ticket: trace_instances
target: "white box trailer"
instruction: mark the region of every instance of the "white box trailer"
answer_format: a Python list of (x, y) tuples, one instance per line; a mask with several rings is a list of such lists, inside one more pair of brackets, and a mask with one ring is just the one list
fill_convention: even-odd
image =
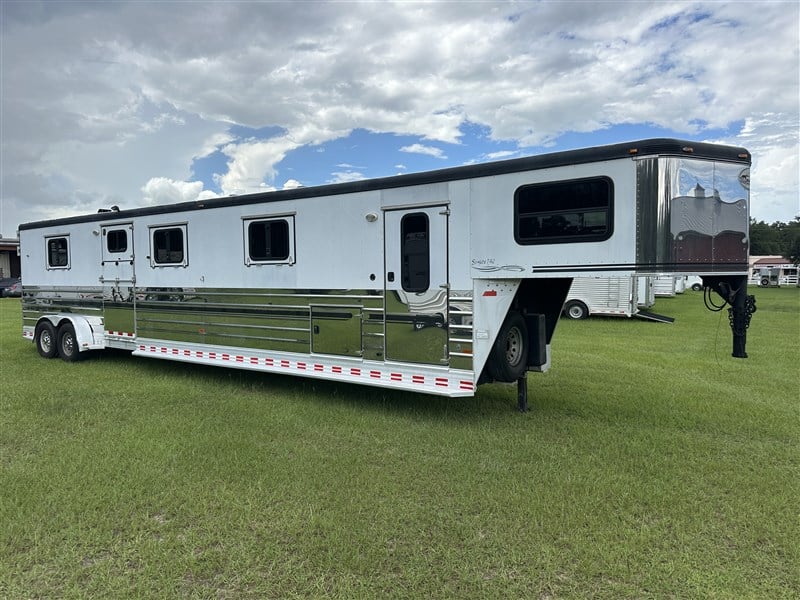
[(653, 307), (655, 303), (654, 280), (654, 276), (637, 276), (638, 292), (638, 305), (640, 309), (645, 309)]
[[(472, 396), (480, 382), (520, 382), (527, 371), (545, 371), (551, 364), (551, 342), (567, 294), (574, 278), (673, 272), (696, 273), (745, 316), (743, 292), (748, 262), (749, 153), (742, 148), (667, 139), (655, 139), (386, 178), (126, 210), (113, 210), (19, 226), (23, 280), (23, 336), (34, 341), (41, 356), (74, 360), (95, 349), (122, 348), (138, 356), (320, 378), (451, 396)], [(744, 332), (734, 330), (734, 356), (746, 356)]]
[(656, 297), (674, 297), (678, 292), (677, 278), (673, 275), (657, 275), (654, 280), (654, 293)]
[(785, 264), (754, 268), (750, 282), (757, 284), (761, 287), (779, 287), (783, 285), (796, 286), (800, 285), (800, 280), (797, 275), (800, 270), (797, 265), (792, 264)]
[(590, 278), (586, 277), (574, 278), (564, 304), (563, 315), (571, 319), (584, 319), (590, 316), (635, 317), (662, 322), (674, 322), (672, 318), (650, 312), (644, 309), (654, 306), (652, 277), (635, 275), (624, 277), (600, 277)]

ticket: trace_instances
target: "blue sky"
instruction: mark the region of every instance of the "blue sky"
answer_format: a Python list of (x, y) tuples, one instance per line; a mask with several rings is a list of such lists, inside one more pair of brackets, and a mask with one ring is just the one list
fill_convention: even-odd
[[(276, 165), (276, 175), (262, 182), (267, 187), (282, 188), (287, 181), (294, 180), (306, 187), (351, 180), (381, 177), (512, 158), (529, 155), (656, 137), (684, 138), (685, 134), (649, 125), (618, 125), (588, 133), (566, 132), (551, 145), (526, 148), (521, 148), (511, 141), (494, 141), (489, 138), (486, 128), (466, 123), (461, 129), (462, 135), (457, 144), (426, 140), (422, 137), (355, 130), (348, 135), (322, 144), (303, 146), (287, 153), (286, 157)], [(218, 176), (227, 172), (228, 157), (218, 150), (209, 155), (192, 161), (192, 178), (204, 182), (204, 189), (224, 194), (217, 181)], [(257, 130), (238, 126), (230, 129), (235, 139), (253, 139), (262, 140), (283, 133), (277, 130), (263, 129)], [(706, 130), (705, 134), (715, 139), (734, 138), (744, 124), (738, 121), (728, 129)]]
[(0, 235), (13, 235), (19, 223), (91, 212), (114, 204), (125, 208), (414, 172), (650, 137), (671, 137), (744, 146), (753, 153), (751, 215), (762, 221), (789, 221), (799, 214), (800, 4), (794, 1), (736, 2), (387, 2), (55, 2), (4, 0), (0, 5), (0, 120), (3, 124), (0, 163)]

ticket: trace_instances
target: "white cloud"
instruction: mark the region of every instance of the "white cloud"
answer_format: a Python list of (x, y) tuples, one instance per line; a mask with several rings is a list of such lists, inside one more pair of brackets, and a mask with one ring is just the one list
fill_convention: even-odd
[(403, 146), (398, 150), (402, 152), (422, 154), (431, 156), (436, 158), (443, 159), (447, 159), (442, 150), (438, 148), (417, 143), (407, 146)]
[(234, 141), (235, 137), (227, 132), (215, 132), (204, 141), (201, 148), (193, 157), (195, 159), (209, 156), (221, 148)]
[(753, 165), (751, 171), (751, 212), (756, 218), (767, 222), (782, 221), (786, 222), (800, 215), (800, 159), (797, 152), (800, 147), (800, 132), (798, 128), (796, 115), (774, 114), (756, 115), (747, 119), (738, 138), (730, 140), (715, 140), (730, 143), (735, 143), (746, 147), (753, 155)]
[(275, 165), (283, 159), (288, 151), (297, 148), (300, 144), (284, 137), (267, 140), (228, 144), (222, 148), (222, 152), (230, 158), (227, 173), (218, 178), (218, 183), (224, 195), (239, 194), (263, 190), (264, 179), (273, 180), (276, 174)]
[[(506, 140), (521, 148), (553, 145), (564, 132), (593, 132), (619, 125), (649, 123), (690, 137), (708, 137), (707, 131), (747, 122), (739, 139), (726, 140), (748, 146), (754, 152), (754, 195), (770, 210), (768, 218), (787, 219), (797, 211), (798, 33), (800, 10), (796, 2), (759, 3), (661, 2), (633, 11), (629, 2), (578, 3), (566, 2), (395, 3), (315, 4), (312, 11), (304, 3), (3, 3), (2, 56), (2, 206), (0, 226), (6, 232), (22, 221), (90, 210), (110, 204), (140, 205), (142, 183), (158, 178), (176, 182), (192, 179), (192, 161), (222, 150), (229, 162), (217, 180), (224, 195), (273, 187), (280, 161), (292, 150), (309, 145), (324, 154), (324, 144), (357, 129), (413, 136), (422, 142), (404, 146), (402, 150), (447, 160), (435, 143), (459, 143), (465, 122), (482, 126), (491, 140)], [(230, 130), (232, 126), (280, 128), (270, 139), (241, 140)], [(362, 167), (342, 167), (333, 180), (362, 178)]]
[(499, 160), (511, 157), (519, 154), (519, 151), (511, 151), (505, 150), (507, 151), (499, 151), (487, 154), (486, 158), (490, 160)]
[(357, 181), (365, 179), (365, 177), (362, 173), (354, 171), (347, 171), (345, 172), (335, 172), (331, 174), (332, 176), (328, 181), (328, 183), (341, 183), (348, 182)]
[(294, 179), (288, 179), (284, 184), (282, 188), (282, 189), (286, 190), (299, 188), (304, 187), (302, 183)]
[(182, 181), (177, 181), (163, 177), (156, 177), (150, 179), (141, 189), (143, 202), (147, 205), (158, 205), (190, 201), (194, 201), (214, 197), (215, 194), (203, 190), (204, 184), (199, 181), (188, 182)]

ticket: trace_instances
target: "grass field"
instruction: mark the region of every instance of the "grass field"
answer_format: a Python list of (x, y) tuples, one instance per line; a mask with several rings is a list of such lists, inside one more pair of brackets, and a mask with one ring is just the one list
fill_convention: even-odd
[(800, 289), (754, 289), (759, 305), (748, 334), (748, 360), (732, 359), (727, 314), (705, 311), (700, 292), (659, 300), (653, 310), (677, 318), (674, 324), (598, 318), (560, 322), (554, 342), (552, 371), (529, 376), (530, 413), (518, 414), (513, 386), (485, 386), (471, 399), (443, 399), (369, 388), (155, 361), (113, 352), (77, 364), (39, 358), (32, 343), (22, 340), (19, 299), (0, 299), (0, 598), (798, 598), (800, 587)]

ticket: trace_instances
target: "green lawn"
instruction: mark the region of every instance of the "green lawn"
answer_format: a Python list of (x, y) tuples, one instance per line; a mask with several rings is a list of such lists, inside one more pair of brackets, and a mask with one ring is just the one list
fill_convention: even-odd
[(347, 385), (155, 361), (113, 351), (77, 364), (39, 358), (32, 343), (22, 340), (19, 300), (0, 299), (0, 598), (799, 598), (800, 587), (800, 289), (753, 289), (759, 305), (748, 334), (748, 360), (732, 359), (727, 314), (706, 312), (700, 292), (659, 300), (653, 310), (677, 318), (673, 325), (622, 319), (561, 320), (555, 336), (552, 371), (529, 376), (530, 413), (518, 414), (514, 386), (485, 386), (471, 399), (446, 399)]

